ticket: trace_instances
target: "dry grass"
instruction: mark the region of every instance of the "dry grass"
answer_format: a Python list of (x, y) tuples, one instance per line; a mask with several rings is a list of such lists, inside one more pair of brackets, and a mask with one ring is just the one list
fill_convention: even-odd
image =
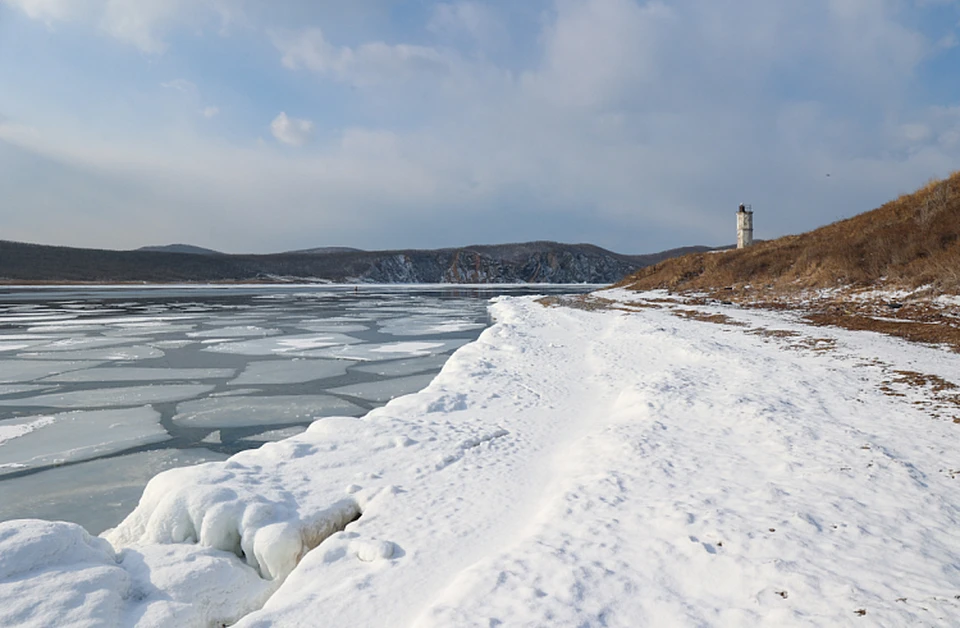
[(750, 248), (719, 253), (695, 254), (669, 260), (641, 270), (621, 282), (617, 286), (641, 290), (652, 289), (726, 291), (734, 296), (748, 288), (773, 294), (798, 292), (805, 289), (878, 284), (882, 280), (886, 288), (912, 288), (929, 285), (942, 292), (960, 293), (960, 171), (945, 179), (931, 182), (912, 194), (903, 196), (875, 210), (802, 234), (759, 243)]

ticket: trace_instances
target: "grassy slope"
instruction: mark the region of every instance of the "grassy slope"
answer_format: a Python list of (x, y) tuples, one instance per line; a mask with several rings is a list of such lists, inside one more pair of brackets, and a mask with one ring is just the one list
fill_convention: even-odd
[(806, 233), (763, 242), (747, 249), (711, 254), (695, 254), (668, 260), (640, 270), (617, 285), (634, 289), (712, 290), (749, 285), (778, 292), (791, 292), (803, 289), (881, 284), (890, 288), (914, 288), (930, 284), (941, 292), (960, 293), (960, 171), (943, 180), (931, 182), (913, 194), (905, 195), (874, 210)]

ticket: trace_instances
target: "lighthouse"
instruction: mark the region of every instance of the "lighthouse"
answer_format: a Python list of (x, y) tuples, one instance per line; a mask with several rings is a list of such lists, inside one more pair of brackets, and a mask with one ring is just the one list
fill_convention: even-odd
[(752, 206), (740, 203), (737, 213), (737, 248), (740, 249), (750, 246), (753, 242), (753, 215)]

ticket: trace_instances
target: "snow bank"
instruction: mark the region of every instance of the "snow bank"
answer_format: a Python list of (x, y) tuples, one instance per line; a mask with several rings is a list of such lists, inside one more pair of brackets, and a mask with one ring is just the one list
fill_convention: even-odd
[[(492, 308), (498, 323), (457, 351), (425, 390), (393, 401), (363, 418), (333, 417), (314, 422), (306, 432), (215, 463), (165, 472), (151, 480), (135, 512), (107, 535), (121, 562), (93, 540), (79, 556), (66, 550), (80, 533), (60, 528), (49, 541), (15, 555), (17, 544), (0, 546), (0, 562), (27, 566), (0, 583), (0, 609), (21, 609), (17, 619), (39, 625), (80, 611), (118, 618), (119, 625), (199, 625), (215, 617), (247, 628), (290, 625), (433, 626), (851, 625), (857, 622), (888, 626), (951, 625), (960, 614), (960, 546), (955, 533), (960, 514), (954, 402), (934, 378), (960, 383), (960, 363), (954, 354), (879, 335), (805, 326), (790, 314), (666, 302), (624, 292), (606, 292), (608, 301), (548, 308), (530, 299), (499, 299)], [(41, 566), (53, 555), (56, 581)], [(55, 585), (65, 593), (45, 599), (42, 592)]]

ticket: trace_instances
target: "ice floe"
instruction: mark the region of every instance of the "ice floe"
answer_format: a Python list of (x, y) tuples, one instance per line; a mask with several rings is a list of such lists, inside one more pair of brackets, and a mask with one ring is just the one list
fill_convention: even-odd
[(144, 487), (153, 476), (167, 469), (224, 459), (228, 456), (203, 449), (196, 448), (187, 450), (163, 449), (139, 452), (76, 463), (68, 466), (50, 468), (27, 475), (0, 480), (0, 492), (4, 496), (0, 503), (0, 521), (25, 518), (35, 518), (70, 521), (81, 525), (95, 535), (118, 524), (136, 505)]
[(432, 317), (420, 316), (407, 317), (387, 319), (380, 324), (380, 331), (394, 336), (418, 336), (454, 333), (486, 328), (486, 323), (468, 319), (452, 319), (446, 316), (436, 316)]
[(242, 397), (234, 396), (199, 399), (178, 404), (177, 413), (172, 420), (177, 424), (188, 427), (240, 427), (297, 423), (305, 423), (322, 417), (343, 414), (362, 414), (363, 410), (354, 404), (330, 395), (275, 395), (259, 397)]
[(385, 402), (399, 396), (416, 392), (425, 387), (434, 379), (435, 374), (429, 374), (415, 375), (382, 380), (373, 382), (367, 382), (343, 386), (329, 389), (329, 392), (355, 397), (374, 402)]
[(104, 361), (49, 361), (26, 359), (9, 359), (0, 361), (0, 383), (11, 383), (28, 382), (61, 373), (94, 367), (102, 364)]
[(294, 359), (292, 360), (273, 360), (252, 362), (234, 379), (229, 384), (237, 385), (282, 384), (299, 383), (345, 375), (350, 362), (341, 360)]
[(120, 410), (76, 411), (56, 414), (31, 416), (0, 421), (0, 475), (36, 467), (88, 459), (138, 446), (167, 440), (169, 436), (159, 423), (160, 415), (149, 406)]
[(295, 334), (220, 344), (206, 348), (206, 351), (256, 356), (273, 355), (279, 354), (296, 356), (315, 349), (359, 343), (359, 339), (343, 334), (333, 333), (315, 334)]
[(83, 408), (129, 406), (153, 403), (180, 401), (197, 397), (214, 389), (213, 385), (187, 384), (160, 384), (155, 385), (103, 388), (46, 394), (29, 397), (12, 399), (0, 399), (0, 406), (17, 406), (63, 408)]
[[(24, 355), (31, 359), (42, 360), (88, 360), (111, 361), (132, 361), (159, 358), (165, 355), (161, 349), (146, 345), (135, 345), (73, 351), (45, 352), (32, 352)], [(37, 348), (45, 350), (46, 346)]]
[(193, 380), (219, 379), (232, 377), (236, 373), (235, 369), (215, 368), (173, 368), (151, 367), (102, 367), (64, 373), (46, 378), (43, 382), (113, 382), (138, 381)]
[(446, 352), (466, 344), (470, 340), (460, 339), (451, 339), (449, 340), (427, 341), (405, 341), (389, 343), (376, 343), (342, 346), (315, 352), (311, 355), (323, 356), (362, 361), (372, 361), (393, 359), (403, 357), (418, 357), (438, 354)]

